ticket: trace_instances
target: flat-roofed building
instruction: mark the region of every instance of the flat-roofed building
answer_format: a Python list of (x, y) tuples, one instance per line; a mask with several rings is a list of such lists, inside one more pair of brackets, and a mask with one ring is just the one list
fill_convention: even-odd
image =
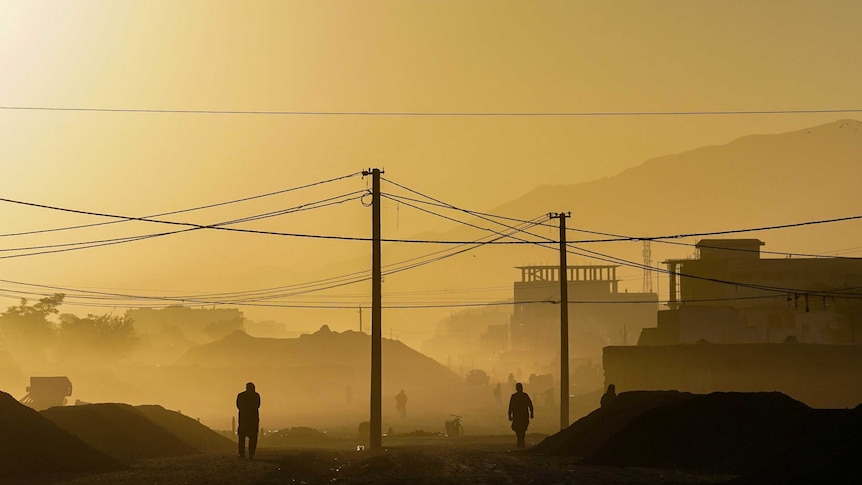
[(862, 258), (820, 257), (762, 258), (760, 249), (765, 243), (756, 239), (705, 239), (696, 243), (696, 259), (672, 259), (665, 261), (669, 272), (669, 296), (668, 309), (658, 312), (657, 327), (644, 329), (638, 342), (642, 345), (666, 345), (703, 342), (722, 343), (769, 343), (791, 341), (811, 343), (859, 343), (862, 323)]
[[(619, 292), (618, 265), (569, 265), (566, 269), (564, 277), (566, 281), (569, 305), (569, 354), (571, 358), (600, 357), (602, 347), (609, 345), (634, 344), (641, 329), (655, 324), (655, 316), (658, 309), (658, 296), (654, 293)], [(560, 266), (522, 266), (517, 268), (521, 273), (521, 280), (514, 282), (514, 311), (510, 326), (510, 345), (513, 352), (530, 352), (537, 356), (541, 364), (559, 359), (560, 343)]]

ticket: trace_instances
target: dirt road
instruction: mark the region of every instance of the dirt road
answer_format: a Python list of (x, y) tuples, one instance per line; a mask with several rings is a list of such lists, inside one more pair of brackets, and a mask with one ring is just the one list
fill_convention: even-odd
[(699, 475), (677, 471), (583, 466), (568, 458), (539, 456), (513, 447), (514, 436), (481, 436), (450, 440), (443, 438), (390, 439), (384, 442), (384, 450), (378, 452), (356, 451), (355, 446), (344, 443), (335, 447), (312, 449), (260, 449), (254, 462), (227, 454), (204, 454), (146, 461), (135, 465), (132, 470), (57, 481), (44, 481), (40, 483), (64, 483), (72, 485), (111, 484), (125, 485), (224, 484), (324, 484), (340, 483), (361, 484), (399, 483), (422, 484), (460, 483), (481, 484), (543, 484), (566, 483), (593, 484), (697, 484), (718, 483), (730, 477)]

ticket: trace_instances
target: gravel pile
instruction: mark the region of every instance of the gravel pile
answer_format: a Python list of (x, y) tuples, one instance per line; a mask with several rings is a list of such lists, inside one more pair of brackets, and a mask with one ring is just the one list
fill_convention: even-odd
[(91, 447), (79, 438), (61, 429), (38, 412), (20, 403), (7, 393), (0, 391), (0, 428), (3, 438), (0, 442), (0, 477), (28, 477), (82, 473), (93, 473), (124, 469), (124, 465)]
[(64, 430), (78, 437), (92, 447), (117, 460), (127, 463), (131, 463), (144, 459), (198, 453), (197, 449), (149, 419), (141, 412), (128, 404), (105, 403), (77, 406), (54, 407), (40, 412), (43, 416)]
[(581, 457), (581, 464), (685, 470), (740, 476), (737, 483), (843, 483), (838, 479), (855, 468), (855, 459), (862, 450), (862, 407), (851, 410), (830, 410), (814, 409), (778, 392), (692, 394), (673, 391), (634, 391), (620, 394), (611, 406), (599, 409), (534, 447), (536, 453)]
[(201, 452), (218, 451), (236, 451), (236, 443), (200, 423), (196, 420), (177, 412), (168, 410), (158, 405), (140, 405), (133, 408), (154, 423), (165, 429), (184, 442)]

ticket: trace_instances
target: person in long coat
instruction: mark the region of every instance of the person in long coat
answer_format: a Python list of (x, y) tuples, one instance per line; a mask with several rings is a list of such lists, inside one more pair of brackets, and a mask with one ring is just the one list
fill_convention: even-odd
[(516, 383), (516, 392), (511, 395), (508, 410), (508, 417), (511, 422), (511, 428), (515, 431), (517, 438), (517, 447), (521, 448), (525, 447), (525, 436), (530, 420), (534, 418), (534, 411), (533, 404), (528, 394), (523, 391), (523, 385), (520, 383)]
[(236, 406), (239, 412), (238, 443), (238, 457), (245, 457), (245, 446), (246, 438), (248, 438), (248, 451), (249, 459), (253, 460), (255, 455), (259, 429), (259, 410), (261, 402), (260, 396), (255, 390), (255, 386), (252, 382), (246, 383), (246, 390), (237, 395)]

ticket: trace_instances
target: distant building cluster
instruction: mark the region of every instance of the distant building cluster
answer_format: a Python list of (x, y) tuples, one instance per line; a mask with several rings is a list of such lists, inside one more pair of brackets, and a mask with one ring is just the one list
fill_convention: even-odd
[[(437, 336), (425, 343), (422, 349), (462, 375), (473, 368), (481, 368), (492, 373), (493, 380), (505, 380), (508, 373), (514, 373), (517, 380), (526, 379), (528, 374), (559, 375), (560, 335), (560, 266), (517, 266), (521, 274), (520, 281), (513, 282), (513, 307), (499, 306), (486, 309), (458, 312), (441, 323)], [(565, 272), (569, 305), (569, 341), (571, 366), (580, 383), (596, 381), (590, 385), (601, 386), (601, 372), (598, 364), (604, 345), (634, 345), (642, 328), (655, 325), (659, 297), (654, 293), (640, 293), (620, 292), (616, 265), (569, 265)]]
[(674, 259), (665, 261), (670, 275), (668, 309), (658, 312), (656, 328), (644, 328), (639, 339), (639, 345), (665, 345), (701, 343), (769, 343), (796, 342), (830, 344), (859, 342), (862, 329), (862, 259), (846, 258), (761, 258), (760, 248), (765, 244), (758, 239), (705, 239), (697, 243), (697, 259)]
[[(599, 355), (603, 346), (610, 345), (623, 345), (635, 343), (641, 328), (653, 325), (658, 307), (658, 296), (654, 293), (619, 292), (619, 281), (616, 275), (617, 265), (574, 265), (566, 267), (566, 275), (569, 310), (569, 347), (571, 356), (589, 357)], [(510, 351), (518, 353), (530, 353), (545, 356), (544, 360), (558, 356), (560, 349), (560, 266), (524, 266), (516, 268), (521, 271), (521, 280), (514, 283), (514, 311), (509, 328), (511, 346)]]
[(244, 314), (236, 308), (201, 308), (197, 309), (183, 306), (170, 306), (162, 309), (149, 308), (131, 309), (127, 311), (125, 316), (133, 320), (136, 333), (140, 336), (157, 335), (174, 335), (194, 343), (203, 343), (221, 338), (235, 331), (244, 329)]

